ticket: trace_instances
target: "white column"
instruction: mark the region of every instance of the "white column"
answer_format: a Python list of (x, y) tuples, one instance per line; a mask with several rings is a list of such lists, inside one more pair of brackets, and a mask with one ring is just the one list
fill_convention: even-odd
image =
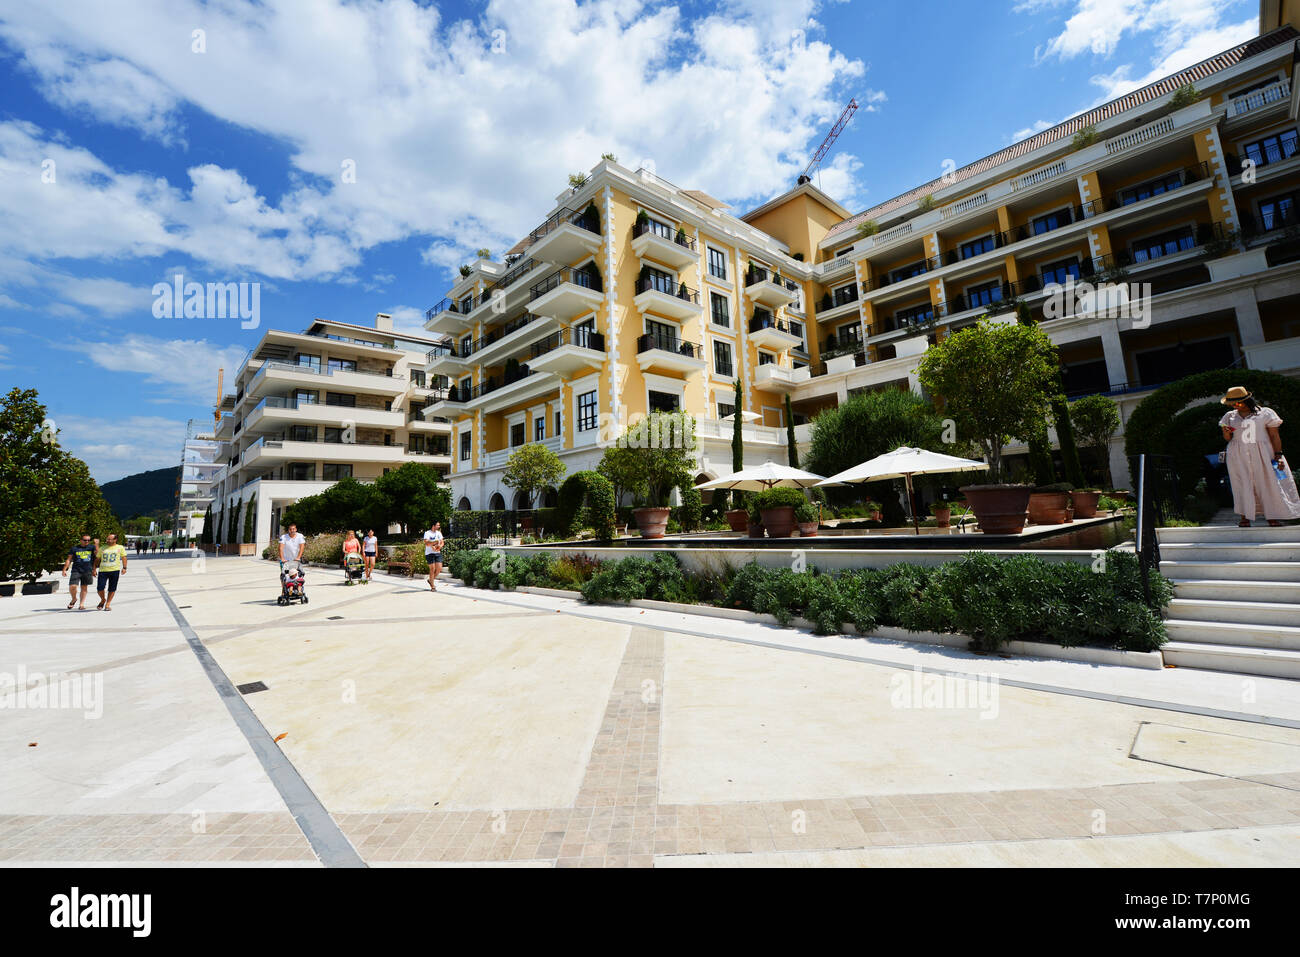
[(1117, 388), (1128, 381), (1128, 374), (1124, 358), (1123, 350), (1118, 328), (1112, 320), (1101, 324), (1099, 330), (1107, 371), (1109, 383), (1112, 388)]
[(1242, 347), (1261, 344), (1265, 341), (1257, 303), (1253, 291), (1248, 289), (1244, 291), (1235, 299), (1233, 304)]

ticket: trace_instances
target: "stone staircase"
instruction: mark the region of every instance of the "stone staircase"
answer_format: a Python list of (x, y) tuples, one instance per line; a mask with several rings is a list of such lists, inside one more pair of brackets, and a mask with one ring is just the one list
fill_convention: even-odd
[(1161, 649), (1165, 662), (1180, 667), (1300, 679), (1300, 526), (1237, 528), (1235, 516), (1222, 512), (1211, 525), (1194, 528), (1159, 528), (1157, 532), (1161, 555), (1160, 572), (1175, 584), (1175, 596), (1166, 610), (1167, 643)]

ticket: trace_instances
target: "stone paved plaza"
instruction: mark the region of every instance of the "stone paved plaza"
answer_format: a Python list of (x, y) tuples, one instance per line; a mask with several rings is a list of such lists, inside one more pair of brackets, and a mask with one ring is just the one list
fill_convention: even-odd
[[(146, 864), (644, 866), (844, 865), (1293, 866), (1300, 863), (1300, 695), (1295, 682), (1177, 669), (1159, 671), (999, 657), (877, 639), (822, 637), (748, 622), (637, 609), (593, 607), (562, 598), (482, 591), (377, 575), (369, 586), (346, 587), (334, 570), (309, 569), (307, 606), (277, 607), (276, 567), (258, 559), (133, 558), (112, 613), (65, 611), (65, 595), (0, 598), (0, 675), (23, 675), (30, 689), (54, 672), (74, 674), (102, 688), (101, 708), (7, 707), (0, 711), (5, 773), (0, 779), (0, 860), (7, 864)], [(925, 682), (939, 697), (899, 695)]]

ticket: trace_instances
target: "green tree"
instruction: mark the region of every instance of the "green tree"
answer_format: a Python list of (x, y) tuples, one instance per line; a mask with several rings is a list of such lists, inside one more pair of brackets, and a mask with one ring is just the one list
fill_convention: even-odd
[[(741, 413), (743, 408), (743, 400), (741, 383), (738, 377), (734, 383), (734, 397), (732, 451), (732, 467), (733, 473), (743, 470), (743, 459), (744, 451)], [(735, 490), (732, 495), (734, 508), (744, 508), (744, 492), (740, 490)]]
[(672, 489), (692, 480), (695, 463), (694, 419), (689, 415), (673, 412), (655, 412), (630, 427), (615, 445), (606, 450), (601, 462), (617, 450), (618, 468), (639, 489), (643, 489), (647, 507), (666, 507)]
[(102, 540), (110, 533), (124, 534), (121, 527), (83, 461), (65, 451), (58, 443), (58, 431), (46, 423), (46, 409), (35, 390), (13, 388), (0, 401), (0, 580), (35, 579), (43, 572), (61, 566), (69, 548), (84, 531)]
[(200, 544), (209, 545), (213, 543), (213, 524), (212, 505), (209, 503), (204, 514), (203, 527), (200, 536)]
[[(943, 422), (929, 402), (910, 390), (890, 388), (851, 395), (842, 405), (820, 412), (813, 422), (810, 448), (804, 462), (806, 470), (829, 476), (903, 446), (953, 453), (953, 449), (942, 442)], [(903, 511), (890, 480), (843, 488), (827, 488), (827, 494), (834, 499), (844, 502), (862, 495), (880, 502), (888, 523), (902, 521)]]
[[(1052, 397), (1050, 405), (1061, 453), (1065, 477), (1075, 488), (1082, 488), (1086, 481), (1080, 463), (1067, 401), (1064, 396), (1063, 380), (1058, 365), (1056, 381), (1057, 394)], [(1056, 481), (1055, 470), (1051, 457), (1050, 445), (1044, 432), (1027, 440), (1030, 444), (1031, 465), (1036, 457), (1040, 463), (1034, 467), (1035, 474), (1044, 474), (1051, 477), (1039, 480), (1040, 484), (1050, 484)], [(1018, 300), (1015, 307), (1020, 325), (1029, 326), (1033, 324), (1028, 304)], [(1046, 451), (1034, 448), (1034, 443), (1041, 441)]]
[(403, 537), (413, 537), (436, 521), (448, 524), (452, 509), (450, 490), (440, 483), (437, 471), (429, 466), (418, 463), (407, 463), (377, 478), (375, 488), (380, 497), (384, 518), (380, 524), (372, 522), (365, 527), (375, 527), (381, 533), (391, 524), (400, 524)]
[(244, 508), (243, 543), (248, 544), (255, 542), (255, 522), (256, 502), (253, 498), (245, 501)]
[(785, 413), (787, 434), (788, 460), (789, 465), (794, 468), (799, 468), (799, 458), (795, 433), (794, 418), (790, 396), (787, 392), (785, 399)]
[(598, 464), (596, 471), (612, 485), (616, 505), (621, 507), (625, 496), (631, 496), (635, 502), (643, 500), (647, 490), (644, 485), (644, 470), (638, 453), (634, 450), (616, 444), (607, 448)]
[(226, 524), (226, 516), (229, 509), (224, 503), (222, 508), (218, 513), (216, 530), (214, 534), (214, 540), (218, 545), (225, 544), (224, 531)]
[(1046, 419), (1056, 387), (1059, 366), (1056, 348), (1038, 326), (996, 323), (985, 318), (975, 325), (948, 336), (925, 353), (918, 369), (919, 382), (930, 395), (942, 398), (944, 410), (956, 423), (960, 436), (976, 443), (988, 458), (992, 482), (1003, 480), (1002, 450), (1012, 436), (1031, 436), (1037, 433)]
[(1089, 395), (1079, 399), (1070, 405), (1070, 416), (1076, 427), (1082, 444), (1093, 452), (1096, 473), (1104, 487), (1111, 488), (1111, 479), (1109, 463), (1109, 444), (1121, 424), (1117, 404), (1108, 397), (1101, 395)]
[(509, 456), (502, 479), (503, 484), (524, 496), (527, 507), (531, 507), (535, 495), (549, 487), (557, 487), (565, 473), (565, 467), (556, 453), (542, 443), (534, 442), (522, 446)]
[(285, 509), (281, 521), (283, 527), (295, 523), (304, 534), (316, 534), (374, 527), (386, 529), (386, 499), (373, 485), (360, 482), (348, 476), (316, 495), (304, 497)]

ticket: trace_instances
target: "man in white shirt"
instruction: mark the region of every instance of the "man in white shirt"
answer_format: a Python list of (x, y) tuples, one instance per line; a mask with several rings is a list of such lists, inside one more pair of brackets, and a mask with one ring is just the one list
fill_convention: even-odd
[(298, 532), (296, 524), (290, 523), (287, 532), (280, 537), (279, 544), (279, 559), (281, 563), (288, 561), (299, 561), (305, 544), (305, 537)]
[(426, 560), (429, 567), (429, 576), (428, 580), (431, 591), (436, 591), (436, 580), (442, 568), (442, 543), (444, 538), (440, 530), (440, 522), (434, 521), (429, 529), (424, 534)]

